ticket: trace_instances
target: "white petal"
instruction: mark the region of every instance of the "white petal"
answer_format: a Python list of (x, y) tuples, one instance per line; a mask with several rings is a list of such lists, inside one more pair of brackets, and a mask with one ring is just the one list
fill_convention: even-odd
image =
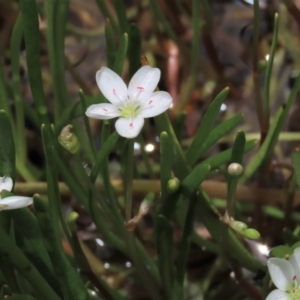
[(116, 121), (115, 126), (116, 129), (119, 135), (126, 138), (135, 138), (140, 132), (142, 128), (144, 123), (144, 119), (142, 117), (138, 116), (138, 117), (131, 119), (120, 118)]
[(110, 69), (106, 67), (102, 67), (96, 74), (96, 79), (98, 86), (102, 93), (107, 99), (109, 101), (113, 104), (119, 104), (126, 99), (127, 99), (127, 88), (124, 82), (121, 77)]
[(143, 66), (135, 73), (130, 82), (128, 88), (128, 94), (130, 99), (141, 100), (147, 99), (148, 95), (152, 93), (156, 87), (160, 79), (160, 70), (157, 68), (153, 68), (149, 66)]
[(293, 254), (290, 257), (288, 261), (289, 261), (293, 268), (296, 276), (296, 279), (299, 283), (300, 279), (300, 250), (298, 247), (299, 250), (295, 249)]
[(9, 177), (0, 177), (0, 193), (2, 189), (3, 190), (11, 191), (13, 186), (13, 182), (11, 178)]
[(88, 107), (86, 111), (86, 115), (91, 118), (99, 119), (103, 119), (104, 120), (114, 118), (119, 116), (120, 114), (117, 109), (115, 105), (107, 103), (102, 103), (100, 104), (95, 104)]
[(267, 297), (266, 300), (288, 300), (290, 299), (286, 293), (280, 290), (276, 289), (277, 290), (273, 290)]
[(150, 96), (147, 100), (144, 100), (141, 111), (141, 115), (145, 118), (153, 117), (158, 115), (162, 113), (168, 109), (171, 106), (172, 102), (172, 98), (170, 94), (166, 92), (162, 91), (160, 91), (152, 94)]
[(32, 204), (33, 200), (31, 197), (15, 196), (10, 196), (3, 199), (1, 199), (0, 202), (0, 211), (3, 210), (8, 210), (20, 208), (25, 207)]
[(268, 261), (268, 267), (271, 278), (276, 287), (283, 291), (286, 291), (288, 287), (292, 284), (293, 278), (295, 275), (292, 265), (285, 259), (279, 258), (270, 258)]

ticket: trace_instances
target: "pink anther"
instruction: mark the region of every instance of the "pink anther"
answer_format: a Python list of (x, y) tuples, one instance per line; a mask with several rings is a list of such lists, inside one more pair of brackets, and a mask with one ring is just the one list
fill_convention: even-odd
[(113, 87), (113, 94), (116, 95), (116, 91)]
[(149, 100), (148, 103), (148, 105), (151, 105), (153, 102), (153, 100)]
[(137, 89), (140, 90), (144, 90), (144, 87), (138, 86), (137, 85)]
[(131, 121), (129, 124), (130, 129), (131, 128), (133, 127), (133, 123)]
[(106, 112), (109, 111), (105, 108), (101, 108)]

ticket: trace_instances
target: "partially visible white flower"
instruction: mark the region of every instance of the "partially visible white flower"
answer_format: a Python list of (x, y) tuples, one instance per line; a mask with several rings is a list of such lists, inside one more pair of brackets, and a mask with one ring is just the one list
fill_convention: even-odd
[(127, 88), (121, 77), (107, 67), (103, 67), (97, 72), (96, 77), (97, 84), (102, 93), (110, 103), (104, 103), (92, 105), (87, 108), (86, 115), (92, 118), (104, 120), (119, 117), (115, 124), (118, 134), (126, 138), (135, 138), (140, 132), (144, 123), (144, 118), (148, 118), (156, 116), (167, 110), (172, 105), (172, 98), (169, 93), (163, 91), (153, 92), (157, 85), (160, 79), (160, 70), (149, 66), (143, 66), (133, 76)]
[[(8, 210), (20, 208), (25, 207), (32, 204), (33, 200), (33, 199), (29, 197), (17, 196), (10, 196), (3, 199), (1, 199), (1, 193), (0, 196), (0, 211), (3, 210)], [(11, 178), (9, 177), (0, 177), (0, 193), (4, 190), (11, 191), (13, 186), (13, 182)]]
[(270, 258), (268, 261), (268, 267), (271, 278), (274, 284), (277, 288), (270, 293), (265, 300), (300, 300), (300, 248), (296, 248), (293, 253), (288, 260), (281, 258)]

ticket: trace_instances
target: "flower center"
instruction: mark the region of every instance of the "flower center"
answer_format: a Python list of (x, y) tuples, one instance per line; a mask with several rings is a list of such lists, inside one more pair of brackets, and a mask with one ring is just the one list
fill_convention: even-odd
[(140, 112), (140, 103), (137, 101), (131, 100), (127, 100), (123, 105), (118, 108), (119, 112), (120, 110), (121, 117), (125, 118), (126, 119), (132, 119), (136, 117)]
[(288, 294), (289, 298), (289, 299), (294, 300), (300, 299), (300, 284), (298, 284), (297, 279), (296, 275), (295, 277), (294, 275), (293, 280), (291, 285), (286, 292)]

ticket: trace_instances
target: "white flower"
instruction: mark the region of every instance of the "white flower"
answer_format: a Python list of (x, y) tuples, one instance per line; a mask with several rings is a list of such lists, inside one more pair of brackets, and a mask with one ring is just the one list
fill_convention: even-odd
[(268, 261), (268, 267), (271, 278), (273, 282), (278, 289), (273, 290), (268, 296), (266, 300), (300, 300), (300, 248), (296, 248), (294, 252), (289, 258), (288, 260), (281, 258), (270, 258)]
[[(8, 210), (20, 208), (25, 207), (29, 205), (33, 202), (32, 198), (28, 197), (18, 196), (10, 196), (3, 199), (1, 199), (1, 193), (0, 196), (0, 211), (3, 210)], [(11, 178), (9, 177), (0, 177), (0, 194), (2, 190), (4, 190), (11, 191), (13, 186), (13, 182)]]
[(127, 88), (121, 77), (107, 67), (103, 67), (96, 73), (96, 79), (98, 86), (102, 93), (110, 103), (104, 103), (92, 105), (87, 108), (86, 114), (88, 117), (105, 120), (119, 117), (115, 124), (116, 129), (119, 135), (128, 138), (135, 138), (140, 132), (144, 123), (144, 118), (148, 118), (156, 116), (162, 113), (168, 109), (172, 103), (172, 99), (169, 93), (163, 91), (153, 92), (159, 82), (160, 76), (160, 70), (149, 66), (142, 66), (135, 74), (132, 78)]

